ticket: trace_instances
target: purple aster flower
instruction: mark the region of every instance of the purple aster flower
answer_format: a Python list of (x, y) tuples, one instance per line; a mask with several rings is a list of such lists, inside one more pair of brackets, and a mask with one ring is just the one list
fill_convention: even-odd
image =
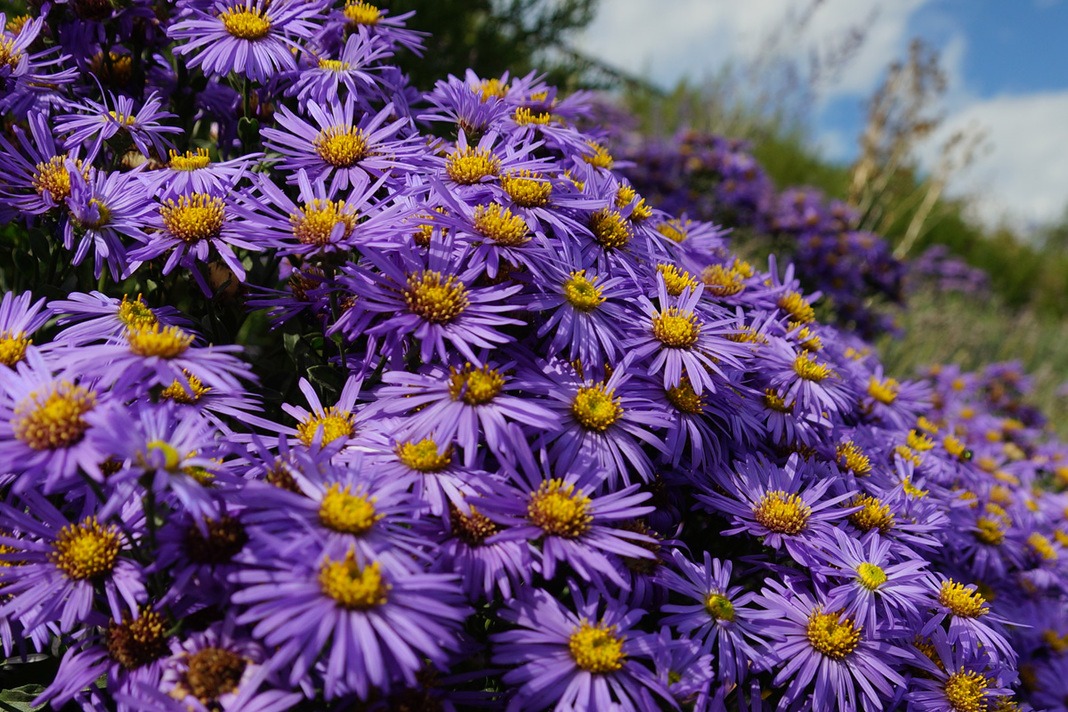
[(998, 665), (992, 666), (986, 657), (974, 650), (963, 649), (952, 644), (943, 631), (937, 629), (929, 640), (914, 649), (914, 663), (923, 672), (912, 678), (907, 699), (912, 709), (934, 712), (957, 712), (970, 709), (979, 710), (989, 709), (989, 704), (1000, 698), (1008, 698), (1013, 694), (1009, 686), (1016, 676), (1008, 666)]
[(175, 712), (182, 709), (191, 712), (209, 712), (216, 710), (230, 712), (286, 712), (303, 699), (302, 693), (281, 689), (278, 672), (265, 665), (267, 653), (229, 618), (183, 639), (174, 638), (170, 644), (170, 656), (161, 662), (162, 673), (157, 687), (142, 685), (134, 687), (131, 694), (122, 696), (119, 700), (133, 707), (154, 712)]
[(385, 355), (399, 354), (412, 337), (419, 342), (419, 355), (424, 363), (431, 362), (435, 356), (444, 364), (453, 361), (446, 346), (446, 341), (467, 360), (480, 365), (482, 361), (474, 350), (491, 349), (513, 339), (500, 331), (501, 327), (523, 323), (499, 314), (520, 308), (510, 297), (522, 289), (521, 285), (476, 288), (470, 284), (476, 276), (472, 269), (462, 269), (464, 255), (454, 253), (450, 244), (433, 242), (424, 257), (408, 246), (385, 254), (370, 250), (364, 255), (376, 270), (349, 266), (341, 281), (357, 295), (357, 303), (347, 312), (354, 321), (361, 313), (381, 315), (369, 329), (365, 325), (357, 332), (353, 332), (344, 315), (333, 328), (356, 338), (363, 335), (384, 338), (380, 352)]
[(246, 154), (228, 161), (214, 161), (210, 149), (199, 147), (180, 153), (172, 149), (168, 154), (169, 159), (158, 169), (137, 173), (139, 179), (146, 184), (151, 193), (163, 199), (177, 199), (181, 196), (198, 193), (218, 195), (229, 193), (248, 171), (251, 162), (263, 156), (259, 154)]
[(309, 40), (317, 28), (314, 20), (322, 11), (322, 3), (317, 0), (310, 2), (290, 0), (216, 0), (203, 9), (191, 5), (187, 14), (169, 27), (168, 36), (181, 43), (173, 51), (178, 55), (190, 55), (189, 67), (200, 67), (208, 76), (223, 76), (235, 72), (256, 82), (264, 82), (281, 72), (295, 69), (294, 51), (302, 51), (302, 41)]
[(43, 310), (44, 298), (31, 304), (33, 297), (29, 291), (18, 295), (12, 292), (5, 292), (0, 303), (0, 364), (11, 369), (24, 360), (27, 350), (32, 346), (32, 337), (37, 330), (47, 322), (50, 317), (49, 313)]
[(876, 530), (858, 540), (840, 529), (833, 529), (833, 542), (828, 540), (827, 546), (816, 551), (814, 555), (820, 563), (814, 571), (834, 581), (845, 581), (828, 588), (826, 606), (829, 610), (839, 610), (869, 631), (894, 628), (896, 623), (918, 623), (920, 612), (932, 602), (925, 580), (928, 562), (894, 541), (881, 538)]
[(710, 307), (698, 308), (704, 286), (698, 283), (695, 288), (686, 287), (676, 298), (669, 295), (664, 272), (657, 272), (659, 310), (646, 297), (639, 297), (638, 301), (649, 320), (647, 330), (641, 337), (630, 340), (626, 346), (635, 359), (642, 360), (652, 356), (648, 369), (649, 375), (663, 372), (664, 388), (674, 388), (680, 385), (682, 378), (686, 377), (695, 393), (699, 395), (705, 390), (716, 391), (714, 375), (725, 378), (724, 366), (741, 368), (740, 358), (748, 353), (748, 348), (724, 338), (737, 332), (737, 324), (733, 318), (710, 319), (716, 312), (709, 312)]
[(500, 616), (515, 628), (492, 635), (494, 664), (508, 666), (502, 681), (516, 688), (507, 710), (540, 709), (553, 705), (566, 709), (639, 711), (659, 708), (658, 700), (671, 701), (668, 688), (641, 660), (648, 660), (657, 640), (656, 636), (634, 628), (645, 612), (626, 609), (610, 599), (602, 601), (596, 594), (584, 595), (580, 586), (572, 585), (574, 612), (541, 589), (527, 589), (500, 612)]
[(469, 600), (474, 601), (493, 599), (498, 591), (505, 599), (511, 599), (521, 586), (528, 584), (533, 566), (533, 559), (527, 542), (517, 538), (496, 536), (502, 528), (478, 509), (480, 498), (471, 497), (462, 502), (465, 512), (453, 504), (448, 513), (450, 536), (437, 545), (433, 570), (458, 574)]
[(294, 176), (303, 168), (313, 181), (328, 180), (331, 192), (351, 187), (363, 191), (372, 180), (401, 169), (411, 171), (422, 165), (426, 147), (421, 137), (397, 138), (403, 131), (411, 127), (411, 121), (405, 117), (395, 118), (394, 104), (389, 104), (376, 114), (368, 114), (357, 117), (359, 107), (351, 96), (342, 101), (334, 101), (324, 105), (311, 101), (307, 103), (306, 112), (312, 123), (282, 106), (275, 118), (279, 129), (266, 128), (262, 130), (265, 146), (283, 155), (280, 167)]
[(480, 469), (464, 466), (455, 456), (455, 448), (451, 446), (441, 446), (435, 438), (424, 437), (417, 440), (396, 438), (393, 450), (384, 456), (376, 458), (376, 463), (381, 469), (383, 476), (402, 479), (409, 484), (416, 499), (435, 517), (448, 517), (450, 506), (466, 508), (465, 498), (474, 496), (494, 486), (497, 478)]
[(688, 639), (672, 639), (669, 628), (663, 627), (652, 650), (653, 660), (658, 676), (662, 683), (666, 683), (677, 707), (703, 712), (710, 710), (710, 692), (715, 680), (715, 675), (712, 656), (703, 650), (695, 641)]
[(95, 157), (93, 150), (82, 158), (81, 146), (76, 146), (68, 154), (59, 150), (50, 127), (51, 119), (47, 111), (31, 113), (28, 118), (29, 134), (17, 126), (12, 130), (19, 146), (12, 145), (4, 135), (0, 135), (0, 168), (3, 172), (4, 181), (0, 182), (0, 193), (10, 201), (10, 207), (25, 215), (36, 215), (48, 212), (64, 204), (71, 191), (70, 170), (79, 171), (88, 180), (89, 166)]
[[(152, 93), (140, 108), (135, 109), (134, 100), (127, 96), (110, 94), (111, 106), (86, 98), (81, 105), (74, 105), (83, 112), (57, 116), (55, 129), (58, 134), (70, 133), (63, 142), (68, 150), (78, 146), (91, 145), (88, 153), (95, 154), (105, 141), (119, 135), (128, 140), (145, 156), (165, 156), (170, 145), (164, 137), (167, 133), (181, 133), (181, 128), (159, 124), (161, 119), (174, 118), (174, 114), (161, 110), (162, 102), (158, 94)], [(125, 151), (117, 151), (120, 155)]]
[(354, 549), (340, 555), (307, 556), (309, 552), (278, 553), (256, 566), (250, 566), (234, 576), (239, 589), (231, 599), (244, 609), (236, 621), (254, 626), (253, 635), (272, 650), (270, 665), (275, 669), (289, 668), (289, 683), (296, 686), (319, 659), (323, 662), (324, 692), (327, 700), (347, 692), (366, 700), (373, 690), (386, 693), (399, 682), (413, 686), (426, 658), (436, 666), (445, 667), (449, 651), (459, 648), (459, 629), (468, 614), (455, 575), (418, 573), (384, 566), (384, 562), (357, 556)]
[(106, 263), (114, 280), (118, 281), (120, 274), (132, 272), (139, 264), (128, 260), (122, 237), (131, 237), (144, 241), (141, 227), (154, 207), (148, 192), (137, 178), (137, 174), (129, 173), (91, 171), (88, 180), (69, 164), (70, 194), (65, 201), (69, 212), (64, 222), (63, 239), (65, 249), (74, 250), (72, 264), (79, 265), (93, 248), (94, 258), (94, 275), (99, 278)]
[(131, 541), (127, 533), (141, 524), (134, 520), (136, 510), (128, 507), (123, 518), (100, 521), (92, 510), (84, 510), (77, 521), (72, 522), (43, 496), (30, 490), (11, 502), (0, 502), (0, 508), (6, 528), (17, 532), (17, 536), (0, 535), (0, 544), (7, 546), (4, 565), (0, 567), (0, 586), (5, 591), (0, 616), (15, 619), (28, 631), (47, 624), (56, 624), (61, 632), (69, 632), (90, 618), (95, 611), (105, 611), (118, 620), (128, 611), (136, 610), (146, 595), (141, 567), (127, 555)]
[(548, 405), (559, 414), (560, 424), (557, 428), (546, 432), (543, 439), (551, 445), (549, 451), (553, 461), (569, 466), (586, 458), (605, 471), (609, 487), (621, 481), (630, 484), (634, 472), (644, 481), (652, 480), (652, 463), (643, 445), (662, 450), (664, 446), (652, 431), (666, 426), (669, 422), (664, 411), (655, 406), (656, 393), (653, 387), (633, 377), (630, 372), (632, 362), (629, 356), (615, 366), (607, 380), (585, 380), (565, 364), (558, 362), (546, 366), (535, 387), (550, 397)]
[(448, 446), (455, 442), (464, 452), (464, 467), (474, 466), (479, 445), (483, 441), (491, 452), (499, 458), (507, 457), (514, 448), (526, 446), (512, 441), (507, 423), (520, 423), (527, 432), (551, 429), (555, 425), (556, 415), (532, 398), (521, 398), (513, 393), (524, 390), (524, 378), (516, 372), (514, 362), (495, 367), (489, 364), (478, 367), (468, 363), (461, 368), (432, 367), (417, 375), (392, 370), (382, 375), (382, 382), (387, 385), (377, 391), (376, 396), (383, 410), (390, 414), (412, 413), (398, 424), (397, 436), (406, 439), (431, 437), (439, 446)]
[(147, 573), (165, 575), (171, 583), (170, 590), (173, 598), (181, 598), (184, 602), (212, 605), (225, 600), (234, 588), (228, 577), (240, 568), (237, 558), (248, 544), (249, 536), (243, 520), (244, 512), (236, 507), (228, 508), (224, 504), (205, 516), (184, 511), (171, 513), (166, 522), (156, 533), (155, 561), (146, 569)]
[(6, 13), (0, 13), (0, 111), (21, 115), (28, 113), (41, 96), (58, 91), (61, 85), (69, 84), (77, 80), (79, 73), (76, 67), (60, 65), (69, 64), (70, 57), (59, 53), (59, 49), (52, 47), (39, 51), (39, 39), (46, 22), (46, 16), (25, 19), (16, 30), (11, 31)]
[(893, 669), (894, 659), (904, 657), (904, 652), (874, 638), (841, 611), (829, 611), (803, 590), (768, 579), (758, 601), (762, 606), (763, 631), (776, 642), (766, 649), (766, 664), (776, 670), (774, 686), (785, 687), (783, 705), (801, 704), (812, 709), (845, 711), (861, 709), (874, 711), (886, 709), (886, 703), (906, 681)]
[(795, 350), (787, 340), (775, 338), (763, 347), (762, 354), (766, 357), (771, 376), (769, 382), (786, 403), (796, 403), (799, 408), (816, 412), (850, 412), (856, 399), (850, 385), (832, 365), (806, 349)]
[(232, 247), (256, 251), (262, 249), (262, 245), (246, 240), (237, 227), (228, 193), (192, 193), (165, 200), (158, 206), (158, 210), (141, 240), (146, 244), (129, 252), (130, 258), (142, 262), (167, 254), (162, 273), (167, 274), (180, 265), (188, 269), (206, 295), (211, 296), (212, 290), (197, 267), (197, 262), (207, 263), (213, 248), (238, 281), (245, 281), (245, 269)]
[(792, 558), (802, 564), (810, 561), (812, 547), (825, 536), (834, 521), (843, 519), (852, 511), (838, 506), (853, 493), (830, 497), (827, 492), (836, 481), (827, 467), (808, 463), (793, 453), (783, 467), (777, 466), (761, 455), (748, 455), (745, 461), (736, 461), (732, 469), (725, 473), (714, 473), (717, 488), (696, 496), (708, 511), (729, 517), (734, 526), (724, 531), (724, 535), (746, 533), (762, 539), (764, 545), (777, 549), (784, 546)]
[(929, 578), (928, 585), (935, 602), (933, 613), (921, 630), (920, 635), (928, 636), (948, 622), (946, 629), (948, 642), (967, 653), (986, 656), (992, 663), (1014, 665), (1017, 658), (1017, 652), (999, 628), (1008, 621), (1002, 617), (992, 614), (984, 596), (979, 593), (973, 585), (965, 585), (937, 573), (937, 578)]
[(91, 426), (85, 417), (98, 406), (98, 393), (91, 386), (56, 377), (37, 350), (30, 349), (14, 369), (0, 368), (0, 472), (15, 473), (14, 492), (21, 492), (33, 487), (41, 487), (46, 492), (52, 492), (79, 481), (78, 470), (95, 475), (106, 456), (86, 436)]
[(335, 58), (321, 56), (312, 58), (313, 65), (299, 70), (299, 74), (286, 91), (287, 95), (296, 95), (301, 107), (313, 102), (321, 106), (337, 99), (343, 86), (349, 95), (366, 101), (365, 93), (375, 94), (382, 79), (374, 71), (379, 62), (392, 56), (393, 50), (379, 38), (365, 33), (356, 32), (350, 35)]
[(381, 40), (390, 46), (399, 46), (404, 48), (418, 56), (422, 56), (424, 38), (429, 34), (406, 28), (407, 21), (416, 13), (411, 11), (390, 17), (390, 11), (361, 0), (346, 0), (344, 7), (336, 13), (336, 21), (344, 24), (345, 31), (349, 33), (364, 33)]
[(507, 527), (489, 539), (489, 543), (508, 540), (516, 540), (540, 543), (537, 569), (546, 581), (554, 579), (560, 563), (586, 580), (606, 579), (621, 586), (625, 583), (609, 556), (649, 559), (656, 558), (644, 545), (657, 543), (652, 537), (618, 525), (651, 513), (655, 508), (644, 504), (652, 496), (632, 485), (606, 493), (601, 492), (603, 474), (592, 467), (583, 467), (580, 474), (569, 468), (550, 468), (543, 450), (536, 465), (533, 455), (524, 449), (518, 449), (518, 462), (505, 468), (511, 481), (484, 494), (482, 510), (489, 519)]
[(712, 558), (708, 551), (704, 552), (703, 566), (691, 561), (677, 549), (671, 554), (676, 570), (663, 567), (658, 575), (658, 582), (687, 601), (683, 604), (666, 604), (661, 607), (661, 613), (668, 614), (659, 620), (662, 624), (674, 627), (681, 633), (696, 640), (703, 652), (713, 652), (717, 661), (717, 676), (720, 683), (727, 685), (742, 682), (746, 677), (751, 662), (758, 658), (751, 641), (759, 640), (759, 627), (752, 618), (754, 611), (748, 605), (756, 596), (739, 585), (731, 585), (732, 562)]

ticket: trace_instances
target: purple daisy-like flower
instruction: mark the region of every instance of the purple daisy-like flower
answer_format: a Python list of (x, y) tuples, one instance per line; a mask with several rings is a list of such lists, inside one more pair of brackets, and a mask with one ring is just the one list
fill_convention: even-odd
[(714, 375), (725, 378), (724, 366), (741, 368), (740, 358), (748, 353), (748, 346), (729, 341), (725, 336), (737, 333), (737, 324), (733, 318), (713, 319), (708, 307), (699, 308), (704, 286), (698, 283), (695, 288), (686, 287), (676, 298), (669, 295), (663, 271), (657, 273), (659, 309), (642, 296), (638, 300), (649, 320), (648, 331), (627, 343), (627, 349), (638, 361), (652, 356), (648, 369), (649, 375), (663, 372), (664, 388), (677, 388), (685, 376), (697, 395), (706, 390), (716, 391)]
[(165, 574), (171, 583), (170, 592), (190, 604), (200, 603), (213, 605), (226, 599), (234, 587), (229, 577), (241, 567), (236, 559), (250, 541), (243, 519), (244, 512), (237, 507), (222, 505), (205, 516), (183, 512), (172, 513), (156, 534), (155, 560), (146, 570), (147, 574)]
[(937, 629), (929, 640), (914, 650), (914, 663), (922, 672), (912, 678), (909, 691), (906, 697), (912, 709), (928, 712), (959, 712), (963, 710), (985, 710), (998, 698), (1009, 698), (1013, 694), (1009, 686), (1014, 682), (1015, 674), (1009, 667), (1002, 665), (992, 666), (988, 658), (974, 650), (963, 649), (952, 644), (943, 631)]
[(33, 297), (29, 291), (18, 295), (12, 292), (5, 292), (0, 303), (0, 364), (10, 369), (25, 359), (26, 351), (32, 347), (32, 335), (51, 318), (48, 311), (43, 310), (44, 298), (31, 304)]
[(441, 668), (447, 663), (449, 651), (459, 648), (458, 630), (468, 613), (462, 602), (462, 593), (454, 575), (417, 573), (404, 569), (393, 569), (376, 560), (368, 560), (351, 549), (347, 553), (314, 555), (299, 551), (272, 556), (269, 562), (250, 562), (250, 566), (234, 575), (239, 589), (231, 599), (244, 609), (236, 621), (254, 626), (252, 634), (272, 650), (270, 664), (276, 669), (289, 668), (289, 684), (298, 684), (317, 660), (323, 662), (324, 694), (328, 700), (345, 691), (366, 700), (373, 690), (388, 692), (398, 681), (413, 686), (426, 658)]
[(777, 549), (784, 546), (792, 558), (801, 563), (809, 562), (811, 556), (810, 551), (818, 539), (830, 529), (832, 521), (844, 519), (851, 511), (838, 505), (852, 496), (851, 492), (843, 495), (827, 496), (828, 490), (836, 482), (825, 467), (805, 462), (794, 453), (781, 468), (761, 455), (749, 456), (743, 461), (736, 461), (732, 469), (725, 473), (714, 474), (717, 488), (697, 495), (697, 499), (709, 512), (729, 516), (734, 526), (724, 531), (725, 536), (744, 532), (761, 539), (765, 545)]
[[(80, 76), (77, 68), (70, 66), (58, 66), (68, 63), (71, 58), (53, 47), (38, 51), (41, 32), (46, 23), (46, 16), (27, 18), (12, 32), (6, 13), (0, 13), (0, 111), (21, 114), (27, 113), (41, 97), (59, 90), (60, 86), (74, 82)], [(11, 17), (11, 23), (17, 22), (19, 18)]]
[(411, 413), (399, 423), (398, 436), (406, 439), (430, 437), (441, 446), (446, 447), (455, 442), (464, 452), (464, 466), (473, 467), (480, 443), (484, 442), (491, 452), (499, 458), (507, 457), (515, 447), (524, 447), (523, 443), (514, 442), (508, 429), (508, 423), (520, 423), (527, 432), (550, 429), (556, 424), (556, 415), (532, 398), (521, 398), (514, 392), (524, 390), (524, 379), (515, 372), (515, 364), (510, 363), (495, 367), (488, 363), (479, 368), (469, 363), (460, 368), (433, 367), (420, 374), (391, 371), (382, 375), (382, 382), (387, 385), (377, 391), (376, 395), (382, 409), (389, 414)]
[(827, 541), (828, 546), (818, 549), (813, 556), (821, 563), (813, 569), (832, 580), (845, 582), (828, 588), (826, 607), (830, 610), (843, 610), (845, 615), (855, 620), (869, 631), (894, 628), (896, 623), (918, 623), (920, 612), (931, 603), (929, 589), (925, 584), (927, 561), (918, 557), (899, 543), (881, 538), (876, 530), (859, 540), (839, 529), (833, 529), (833, 541)]
[(178, 55), (189, 55), (189, 67), (200, 67), (208, 76), (223, 76), (235, 72), (256, 82), (264, 82), (281, 72), (295, 69), (294, 51), (302, 51), (302, 42), (311, 38), (317, 28), (314, 18), (322, 12), (322, 3), (290, 0), (215, 0), (208, 8), (190, 7), (188, 15), (168, 27), (168, 36), (181, 43), (173, 51)]
[(135, 300), (124, 295), (122, 299), (107, 296), (101, 292), (94, 291), (89, 293), (71, 292), (66, 299), (51, 301), (48, 305), (49, 311), (58, 316), (57, 322), (62, 328), (52, 341), (66, 346), (77, 347), (97, 342), (110, 343), (122, 343), (127, 330), (148, 327), (156, 325), (187, 327), (190, 321), (183, 318), (178, 310), (170, 306), (152, 307), (145, 305), (140, 294)]
[(501, 611), (500, 616), (515, 628), (492, 635), (493, 663), (511, 668), (503, 675), (503, 681), (516, 687), (507, 708), (511, 712), (523, 709), (543, 709), (555, 704), (558, 709), (632, 711), (658, 709), (658, 701), (672, 701), (668, 687), (640, 660), (649, 658), (656, 645), (656, 636), (635, 628), (645, 611), (628, 610), (610, 599), (602, 600), (595, 594), (583, 595), (581, 587), (573, 586), (573, 612), (542, 589), (528, 589)]
[(28, 631), (47, 624), (55, 624), (61, 632), (69, 632), (90, 618), (95, 611), (104, 610), (117, 620), (129, 611), (135, 610), (146, 594), (141, 567), (125, 554), (131, 545), (126, 533), (137, 527), (133, 508), (121, 518), (101, 522), (90, 509), (74, 523), (40, 494), (29, 490), (10, 502), (0, 502), (5, 529), (17, 532), (15, 537), (0, 532), (0, 545), (4, 546), (4, 565), (0, 567), (0, 586), (5, 591), (0, 616), (15, 619)]
[(669, 422), (663, 410), (656, 407), (654, 387), (642, 382), (631, 374), (632, 359), (628, 356), (622, 363), (616, 364), (607, 380), (587, 380), (580, 377), (568, 365), (558, 362), (546, 366), (534, 387), (549, 396), (548, 405), (560, 414), (560, 426), (544, 434), (543, 441), (550, 444), (549, 452), (554, 462), (569, 465), (587, 459), (603, 470), (610, 487), (621, 481), (630, 484), (634, 472), (644, 481), (652, 480), (652, 462), (642, 445), (662, 450), (664, 446), (652, 431), (666, 426)]
[(928, 578), (928, 586), (935, 603), (933, 613), (920, 631), (920, 635), (926, 636), (939, 629), (948, 621), (946, 628), (948, 642), (966, 652), (984, 655), (993, 663), (1014, 665), (1018, 655), (1014, 647), (999, 629), (1000, 625), (1008, 622), (1003, 617), (992, 614), (984, 596), (979, 593), (974, 585), (966, 585), (938, 574), (936, 578)]
[(128, 173), (91, 171), (88, 179), (68, 165), (70, 180), (70, 194), (65, 201), (68, 211), (63, 230), (64, 248), (75, 251), (71, 264), (79, 265), (92, 249), (94, 257), (94, 275), (99, 278), (106, 263), (114, 280), (118, 281), (120, 274), (132, 272), (139, 264), (128, 260), (122, 237), (132, 237), (145, 240), (141, 228), (153, 208), (148, 192), (134, 174)]
[(146, 244), (129, 252), (130, 258), (142, 262), (167, 254), (162, 273), (167, 274), (179, 266), (187, 268), (207, 296), (213, 292), (195, 263), (207, 263), (213, 248), (238, 281), (245, 280), (245, 270), (233, 247), (254, 251), (262, 249), (262, 245), (246, 240), (236, 226), (229, 194), (224, 192), (186, 194), (162, 202), (141, 239)]
[(470, 285), (477, 275), (461, 267), (465, 262), (463, 253), (456, 254), (449, 243), (432, 242), (424, 257), (409, 246), (385, 254), (370, 250), (364, 255), (376, 270), (350, 266), (341, 281), (358, 296), (356, 303), (348, 312), (354, 320), (361, 312), (379, 315), (374, 326), (361, 328), (358, 334), (351, 331), (344, 315), (333, 328), (353, 336), (384, 337), (380, 350), (385, 355), (399, 354), (412, 337), (419, 343), (419, 356), (425, 364), (436, 357), (445, 364), (454, 360), (446, 346), (446, 341), (466, 359), (477, 365), (483, 363), (475, 349), (490, 349), (513, 340), (499, 328), (523, 323), (500, 314), (520, 308), (510, 297), (522, 289), (521, 285), (508, 286), (476, 287)]
[(197, 193), (204, 193), (216, 195), (225, 194), (233, 189), (249, 169), (250, 163), (263, 156), (259, 154), (246, 154), (228, 161), (214, 161), (210, 150), (202, 146), (180, 153), (172, 149), (168, 153), (168, 159), (162, 167), (138, 173), (138, 178), (145, 183), (151, 192), (163, 199), (177, 199), (181, 196)]
[(670, 626), (699, 643), (703, 652), (714, 652), (719, 682), (726, 685), (742, 682), (746, 678), (750, 663), (759, 657), (750, 641), (759, 640), (759, 627), (752, 619), (753, 611), (748, 605), (756, 596), (739, 585), (731, 585), (732, 562), (714, 559), (706, 550), (702, 566), (691, 561), (678, 550), (671, 554), (676, 567), (660, 569), (657, 582), (687, 600), (686, 604), (666, 604), (661, 607), (662, 613), (668, 614), (661, 619), (662, 624)]
[(36, 215), (48, 212), (64, 204), (71, 190), (70, 170), (80, 171), (87, 179), (90, 164), (95, 157), (95, 151), (83, 156), (80, 145), (65, 153), (57, 146), (50, 124), (52, 120), (47, 111), (32, 112), (28, 118), (29, 133), (16, 126), (13, 133), (18, 142), (18, 149), (0, 134), (0, 168), (3, 172), (4, 181), (0, 182), (0, 192), (9, 202), (9, 206), (24, 215)]
[(875, 711), (886, 709), (886, 703), (905, 682), (901, 675), (892, 668), (893, 659), (902, 657), (903, 653), (891, 645), (874, 639), (840, 611), (830, 611), (797, 586), (788, 586), (770, 579), (757, 600), (764, 608), (759, 617), (763, 620), (762, 631), (776, 642), (766, 649), (765, 665), (773, 669), (778, 668), (774, 680), (775, 687), (785, 686), (783, 703), (788, 705), (800, 704), (810, 709), (848, 711), (860, 709)]
[(796, 403), (799, 408), (818, 413), (822, 411), (837, 413), (850, 412), (856, 399), (849, 384), (832, 365), (806, 349), (797, 350), (785, 339), (772, 338), (761, 351), (768, 360), (771, 386), (777, 390), (781, 399), (788, 403)]
[(470, 601), (492, 599), (498, 591), (506, 599), (511, 599), (521, 586), (529, 583), (534, 561), (528, 543), (516, 538), (496, 537), (502, 528), (479, 509), (480, 497), (469, 497), (463, 501), (464, 511), (453, 505), (448, 513), (449, 537), (438, 544), (433, 570), (458, 574)]
[(299, 70), (299, 75), (286, 91), (287, 95), (296, 95), (301, 107), (312, 101), (322, 106), (342, 95), (342, 87), (352, 96), (366, 101), (365, 93), (376, 93), (382, 79), (374, 71), (378, 62), (393, 55), (392, 49), (379, 38), (365, 33), (358, 32), (350, 35), (336, 57), (321, 56), (312, 58), (313, 65)]
[(33, 487), (42, 487), (44, 492), (53, 492), (78, 481), (78, 471), (95, 474), (106, 457), (86, 436), (91, 426), (85, 416), (98, 407), (98, 393), (93, 387), (57, 376), (36, 350), (30, 349), (14, 369), (0, 369), (0, 472), (15, 473), (14, 492), (21, 492)]
[(77, 146), (91, 145), (89, 153), (96, 153), (104, 142), (120, 134), (127, 139), (145, 156), (165, 156), (170, 145), (165, 138), (166, 134), (182, 132), (180, 128), (161, 124), (159, 120), (173, 118), (173, 114), (162, 110), (162, 99), (153, 92), (138, 109), (131, 97), (110, 94), (111, 105), (86, 98), (82, 105), (74, 105), (84, 112), (57, 116), (55, 129), (58, 134), (69, 133), (63, 143), (70, 150)]
[(312, 123), (282, 106), (275, 118), (279, 129), (266, 128), (262, 130), (265, 146), (283, 155), (280, 167), (295, 177), (297, 171), (304, 169), (313, 181), (328, 180), (331, 193), (351, 187), (362, 191), (373, 180), (400, 169), (413, 171), (424, 162), (425, 144), (420, 137), (397, 138), (412, 125), (408, 118), (396, 116), (393, 104), (388, 104), (376, 114), (359, 114), (354, 98), (348, 97), (342, 101), (333, 101), (324, 105), (314, 102), (307, 103), (306, 112)]
[(657, 543), (651, 536), (617, 525), (650, 514), (655, 509), (645, 503), (652, 496), (632, 485), (606, 493), (600, 492), (603, 474), (592, 467), (583, 468), (579, 474), (570, 468), (550, 468), (543, 450), (537, 464), (531, 452), (518, 448), (518, 461), (504, 470), (511, 481), (483, 494), (483, 511), (488, 519), (508, 527), (490, 538), (490, 542), (512, 540), (538, 542), (537, 569), (547, 581), (556, 577), (560, 563), (587, 580), (606, 579), (620, 586), (625, 583), (609, 556), (651, 559), (656, 558), (644, 545)]

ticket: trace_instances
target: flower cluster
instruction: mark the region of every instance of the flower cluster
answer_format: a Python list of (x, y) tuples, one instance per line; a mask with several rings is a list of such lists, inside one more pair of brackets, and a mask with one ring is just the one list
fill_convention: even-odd
[[(439, 709), (646, 709), (979, 710), (1055, 705), (1068, 693), (1065, 558), (1067, 455), (1017, 403), (1026, 381), (1010, 367), (977, 378), (943, 370), (917, 382), (892, 379), (860, 338), (820, 321), (792, 266), (754, 265), (730, 253), (718, 227), (666, 213), (616, 171), (604, 134), (577, 129), (587, 98), (560, 96), (538, 76), (450, 77), (420, 95), (389, 62), (424, 41), (389, 11), (361, 1), (181, 0), (175, 4), (45, 3), (42, 17), (3, 19), (11, 129), (0, 138), (4, 215), (54, 256), (71, 252), (62, 299), (8, 291), (0, 302), (0, 644), (8, 664), (56, 671), (34, 703), (128, 710)], [(322, 359), (305, 374), (274, 377), (310, 353)], [(196, 320), (170, 306), (174, 299), (205, 315)], [(227, 330), (233, 304), (250, 317)]]

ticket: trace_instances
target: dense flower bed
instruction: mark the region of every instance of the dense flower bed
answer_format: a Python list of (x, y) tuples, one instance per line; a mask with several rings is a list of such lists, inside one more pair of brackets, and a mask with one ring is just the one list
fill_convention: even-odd
[[(719, 227), (670, 215), (647, 201), (615, 171), (601, 134), (577, 131), (585, 98), (560, 96), (537, 77), (449, 77), (421, 96), (389, 62), (424, 41), (397, 16), (362, 2), (228, 0), (112, 3), (43, 3), (36, 17), (0, 18), (2, 216), (20, 227), (12, 250), (66, 257), (46, 271), (64, 295), (5, 294), (0, 309), (0, 642), (15, 675), (50, 677), (36, 703), (136, 710), (429, 709), (1016, 709), (1059, 706), (1065, 695), (1064, 546), (1068, 459), (1019, 401), (1026, 379), (1008, 367), (973, 377), (944, 369), (917, 383), (893, 380), (860, 338), (819, 321), (791, 266), (749, 264), (730, 253)], [(232, 304), (267, 313), (284, 350), (272, 351), (252, 319), (231, 330), (220, 315)], [(291, 395), (267, 375), (308, 352), (325, 358)], [(178, 299), (204, 316), (194, 322), (169, 303)], [(250, 363), (236, 341), (257, 344)]]

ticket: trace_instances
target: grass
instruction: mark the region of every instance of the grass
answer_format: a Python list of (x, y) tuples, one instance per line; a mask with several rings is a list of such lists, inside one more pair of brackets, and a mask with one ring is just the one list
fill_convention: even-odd
[(1068, 320), (1041, 310), (1009, 308), (995, 296), (979, 297), (948, 293), (921, 292), (911, 296), (899, 319), (904, 334), (899, 338), (883, 337), (877, 345), (887, 370), (898, 377), (914, 377), (921, 368), (936, 364), (955, 364), (970, 372), (991, 363), (1018, 360), (1033, 379), (1034, 388), (1029, 401), (1046, 415), (1053, 430), (1063, 438), (1068, 438), (1068, 392), (1064, 389), (1068, 381)]

